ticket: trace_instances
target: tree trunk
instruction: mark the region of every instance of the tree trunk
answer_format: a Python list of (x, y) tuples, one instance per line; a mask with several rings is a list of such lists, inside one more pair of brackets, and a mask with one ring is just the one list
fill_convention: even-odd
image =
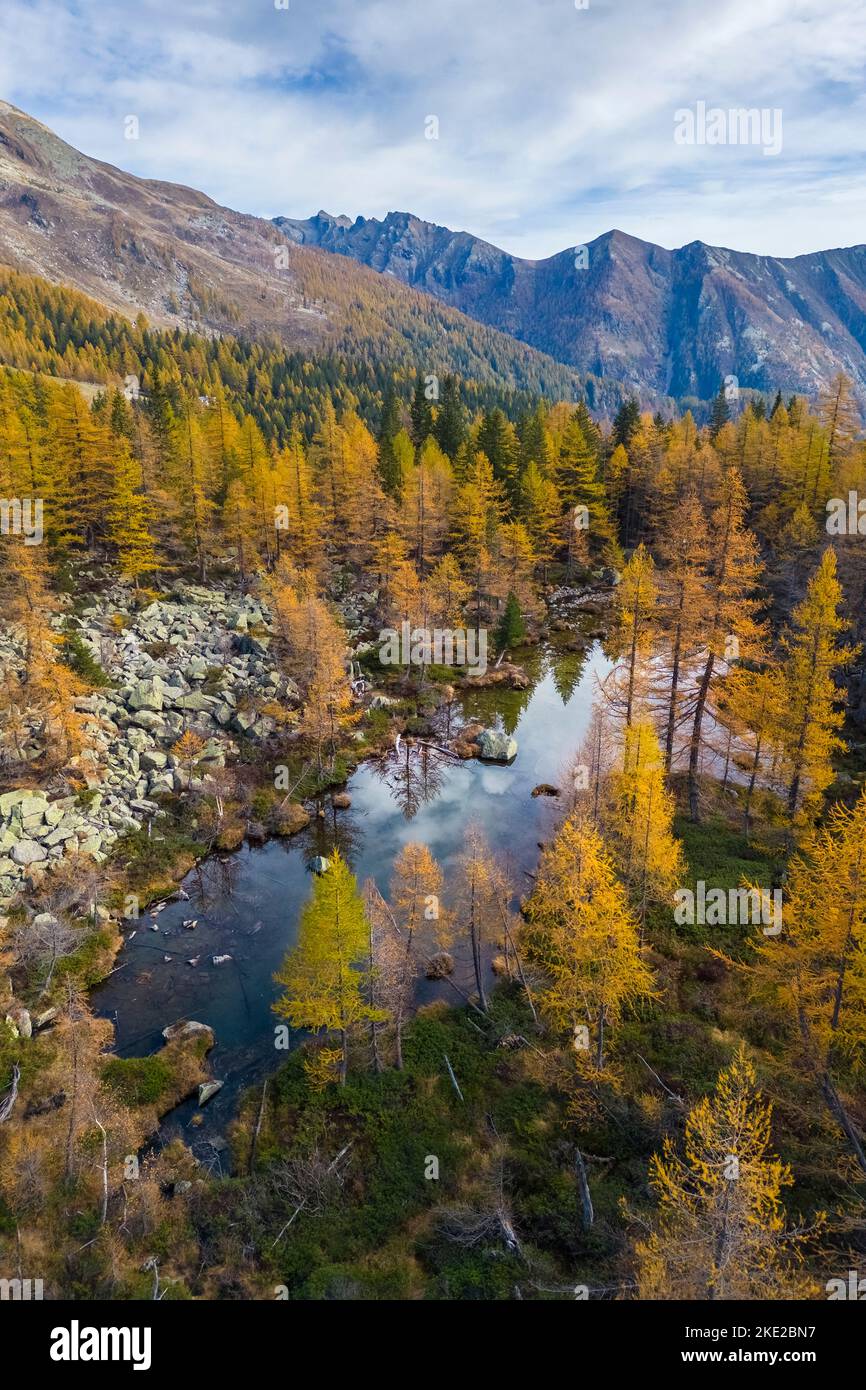
[(688, 790), (690, 817), (693, 823), (700, 822), (698, 770), (700, 753), (702, 725), (708, 693), (713, 671), (715, 658), (714, 652), (710, 649), (699, 689), (691, 737), (688, 776)]
[(582, 1223), (584, 1230), (590, 1229), (594, 1221), (594, 1211), (590, 1193), (587, 1174), (584, 1159), (579, 1149), (575, 1149), (575, 1159), (576, 1171), (581, 1202), (582, 1216)]
[(671, 682), (665, 748), (665, 762), (667, 774), (671, 770), (675, 732), (682, 635), (682, 620), (680, 616), (677, 623), (672, 653), (672, 659)]

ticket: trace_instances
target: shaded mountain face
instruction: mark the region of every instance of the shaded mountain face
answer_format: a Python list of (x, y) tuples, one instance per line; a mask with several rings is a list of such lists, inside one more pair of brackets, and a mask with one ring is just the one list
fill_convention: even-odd
[[(309, 352), (363, 352), (382, 360), (435, 373), (454, 371), (462, 376), (571, 399), (584, 395), (587, 386), (574, 370), (393, 278), (303, 245), (290, 246), (274, 223), (222, 207), (200, 192), (177, 184), (141, 179), (78, 152), (42, 124), (0, 100), (0, 262), (77, 289), (132, 318), (141, 310), (155, 326), (187, 325), (196, 330), (281, 340), (288, 348)], [(623, 390), (614, 383), (589, 383), (592, 404), (615, 409)]]
[(517, 258), (465, 232), (453, 232), (398, 211), (381, 219), (337, 217), (321, 212), (306, 220), (277, 217), (274, 222), (295, 245), (318, 247), (352, 259), (426, 292), (488, 324), (496, 326), (581, 371), (619, 379), (643, 394), (709, 399), (729, 373), (744, 387), (816, 394), (840, 369), (850, 375), (866, 398), (866, 247), (860, 246), (785, 259), (760, 256), (692, 243), (672, 252), (614, 230), (588, 244), (537, 262)]

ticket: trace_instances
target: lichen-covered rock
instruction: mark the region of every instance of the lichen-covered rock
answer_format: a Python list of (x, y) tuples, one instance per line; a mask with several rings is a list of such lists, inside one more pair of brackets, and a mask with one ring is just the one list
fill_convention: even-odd
[(194, 1020), (182, 1020), (165, 1027), (162, 1031), (162, 1036), (167, 1042), (179, 1039), (186, 1039), (192, 1037), (200, 1037), (207, 1038), (209, 1047), (213, 1046), (214, 1034), (210, 1026)]
[(34, 840), (22, 840), (16, 843), (12, 851), (11, 858), (15, 864), (26, 867), (44, 861), (48, 856), (48, 851), (44, 846)]
[(161, 712), (163, 708), (163, 683), (159, 676), (155, 674), (152, 678), (139, 681), (134, 685), (127, 698), (127, 704), (129, 708), (135, 711), (145, 710), (157, 713)]

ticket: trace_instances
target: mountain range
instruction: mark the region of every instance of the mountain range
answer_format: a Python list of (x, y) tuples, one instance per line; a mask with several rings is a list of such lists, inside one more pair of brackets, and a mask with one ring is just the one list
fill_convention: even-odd
[(292, 242), (350, 257), (506, 332), (584, 373), (617, 378), (641, 395), (710, 398), (726, 375), (736, 375), (742, 388), (817, 393), (839, 369), (847, 372), (866, 392), (866, 245), (785, 259), (754, 255), (694, 242), (672, 251), (615, 230), (538, 262), (521, 259), (474, 236), (425, 222), (405, 212), (391, 212), (383, 219), (336, 217), (322, 211), (306, 220), (277, 217), (274, 222)]
[(76, 288), (130, 317), (142, 311), (156, 326), (180, 325), (277, 341), (307, 353), (367, 351), (399, 364), (425, 367), (571, 399), (584, 394), (594, 408), (611, 411), (630, 392), (647, 405), (710, 400), (726, 376), (735, 375), (743, 389), (817, 394), (840, 369), (850, 375), (866, 401), (866, 245), (783, 259), (693, 243), (672, 251), (615, 230), (541, 261), (524, 260), (474, 236), (394, 211), (382, 219), (317, 214), (309, 218), (259, 218), (220, 206), (203, 193), (174, 183), (142, 179), (81, 153), (35, 119), (0, 100), (0, 261)]
[(78, 152), (40, 122), (0, 100), (0, 263), (77, 289), (130, 318), (141, 312), (157, 327), (183, 326), (205, 333), (222, 332), (283, 343), (287, 348), (311, 354), (352, 354), (436, 373), (451, 371), (480, 382), (568, 399), (584, 396), (602, 409), (615, 408), (624, 391), (617, 383), (587, 382), (574, 370), (505, 333), (482, 324), (422, 292), (316, 248), (291, 247), (271, 221), (222, 207), (199, 191), (173, 183), (142, 179)]

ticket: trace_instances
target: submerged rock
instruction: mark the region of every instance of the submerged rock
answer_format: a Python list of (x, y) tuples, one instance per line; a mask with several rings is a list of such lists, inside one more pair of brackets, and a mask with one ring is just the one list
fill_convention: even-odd
[(541, 796), (556, 797), (560, 796), (560, 789), (551, 784), (541, 783), (532, 789), (531, 796), (534, 798)]

